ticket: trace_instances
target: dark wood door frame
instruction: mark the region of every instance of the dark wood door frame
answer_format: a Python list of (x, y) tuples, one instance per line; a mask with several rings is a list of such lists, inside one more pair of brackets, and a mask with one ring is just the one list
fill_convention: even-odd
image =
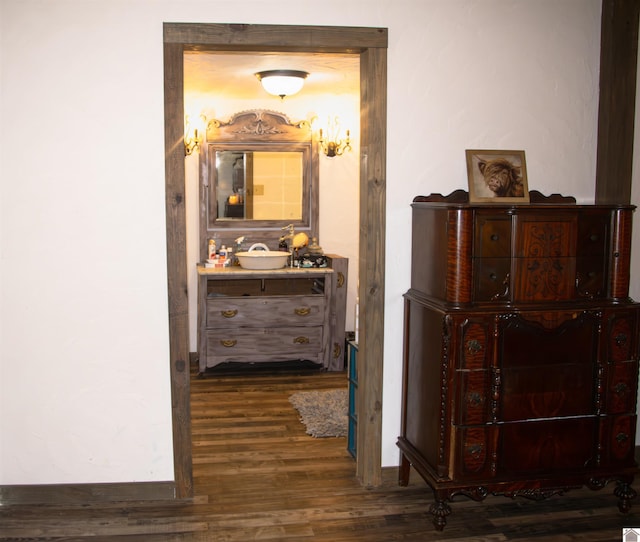
[(600, 85), (595, 202), (604, 204), (619, 203), (627, 204), (631, 202), (636, 93), (637, 63), (640, 4), (637, 0), (603, 0), (601, 20)]
[(363, 485), (376, 486), (381, 484), (382, 377), (383, 363), (385, 236), (386, 220), (386, 151), (387, 101), (386, 92), (388, 31), (382, 28), (171, 23), (164, 24), (165, 187), (171, 383), (175, 482), (177, 499), (193, 496), (193, 488), (189, 393), (189, 337), (186, 245), (185, 178), (183, 143), (183, 52), (188, 51), (307, 52), (311, 53), (336, 52), (358, 54), (360, 58), (360, 102), (361, 106), (359, 295), (360, 305), (358, 422), (356, 474)]

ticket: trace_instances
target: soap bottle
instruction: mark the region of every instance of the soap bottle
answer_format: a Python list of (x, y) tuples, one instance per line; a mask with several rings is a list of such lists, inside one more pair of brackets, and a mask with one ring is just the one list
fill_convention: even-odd
[(233, 249), (230, 245), (227, 249), (225, 265), (230, 266), (234, 265)]
[(223, 244), (219, 251), (218, 255), (221, 262), (222, 263), (226, 265), (227, 251), (227, 249), (225, 245)]
[(215, 259), (216, 255), (216, 243), (214, 239), (209, 239), (208, 244), (208, 259), (211, 260)]

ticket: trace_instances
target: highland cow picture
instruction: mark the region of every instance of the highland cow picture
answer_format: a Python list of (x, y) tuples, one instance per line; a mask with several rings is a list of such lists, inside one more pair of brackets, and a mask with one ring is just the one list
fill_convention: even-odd
[(524, 151), (496, 150), (466, 150), (467, 169), (469, 188), (469, 201), (473, 203), (481, 202), (498, 203), (529, 203), (529, 195), (526, 170), (525, 155)]

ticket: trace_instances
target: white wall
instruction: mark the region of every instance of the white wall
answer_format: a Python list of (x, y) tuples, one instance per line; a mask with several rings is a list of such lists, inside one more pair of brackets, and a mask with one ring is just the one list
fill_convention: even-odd
[(383, 465), (397, 465), (402, 341), (402, 295), (409, 286), (410, 202), (415, 195), (466, 188), (464, 148), (525, 149), (531, 189), (575, 195), (581, 201), (593, 201), (597, 118), (600, 0), (350, 0), (275, 0), (270, 2), (243, 0), (110, 0), (0, 0), (0, 439), (0, 484), (33, 484), (165, 480), (173, 477), (169, 386), (164, 207), (162, 22), (166, 21), (377, 26), (389, 28), (386, 309), (383, 417)]

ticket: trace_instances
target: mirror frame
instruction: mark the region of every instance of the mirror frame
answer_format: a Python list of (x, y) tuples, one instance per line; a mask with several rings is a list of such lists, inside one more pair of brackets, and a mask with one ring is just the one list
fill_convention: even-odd
[[(285, 226), (293, 224), (297, 232), (305, 232), (310, 237), (319, 237), (318, 226), (319, 175), (318, 144), (313, 137), (310, 123), (305, 120), (293, 124), (285, 114), (269, 110), (256, 109), (235, 113), (227, 123), (216, 119), (207, 122), (206, 143), (200, 146), (200, 249), (202, 258), (206, 257), (208, 238), (215, 238), (219, 244), (230, 244), (237, 236), (246, 235), (251, 243), (262, 242), (272, 245), (278, 241)], [(225, 150), (242, 151), (301, 151), (303, 155), (302, 217), (298, 220), (261, 220), (245, 219), (219, 220), (217, 209), (217, 191), (216, 152)]]

